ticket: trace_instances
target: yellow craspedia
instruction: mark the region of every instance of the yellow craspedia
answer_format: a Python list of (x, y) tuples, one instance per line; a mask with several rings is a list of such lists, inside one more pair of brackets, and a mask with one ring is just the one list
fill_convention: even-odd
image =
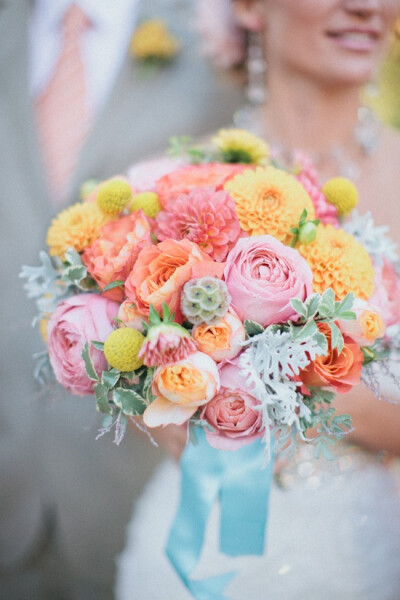
[(110, 366), (120, 371), (132, 371), (137, 369), (143, 365), (143, 360), (138, 358), (138, 354), (145, 339), (141, 332), (135, 329), (127, 327), (123, 327), (115, 330), (108, 336), (104, 344), (104, 351), (105, 357)]
[(133, 199), (129, 207), (130, 211), (133, 212), (141, 210), (149, 217), (154, 218), (161, 210), (161, 205), (159, 201), (159, 196), (154, 192), (144, 192), (136, 195)]
[(336, 177), (327, 181), (325, 185), (323, 186), (322, 191), (328, 202), (336, 207), (339, 216), (343, 216), (351, 212), (358, 204), (358, 191), (355, 185), (348, 179), (344, 177)]
[(136, 30), (131, 39), (130, 48), (131, 54), (136, 58), (142, 60), (160, 60), (167, 61), (172, 59), (180, 50), (180, 43), (169, 31), (165, 23), (161, 20), (154, 19), (143, 22)]
[(353, 292), (356, 297), (366, 300), (372, 295), (374, 288), (374, 271), (371, 259), (364, 247), (356, 241), (354, 237), (341, 229), (337, 229), (330, 225), (324, 225), (320, 224), (317, 229), (317, 237), (315, 241), (306, 245), (300, 245), (296, 248), (307, 261), (313, 273), (313, 286), (315, 292), (322, 293), (330, 286), (333, 290), (337, 300), (343, 299), (347, 293)]
[(121, 179), (114, 178), (105, 182), (99, 186), (97, 194), (97, 203), (101, 211), (110, 215), (116, 216), (125, 208), (132, 198), (132, 189), (128, 182)]
[(269, 154), (269, 146), (261, 139), (255, 135), (243, 129), (238, 129), (232, 128), (230, 129), (221, 129), (213, 139), (212, 141), (222, 153), (224, 162), (233, 163), (237, 163), (254, 164), (258, 165), (263, 164)]
[(229, 193), (235, 202), (237, 215), (242, 229), (253, 236), (269, 234), (286, 244), (290, 244), (293, 236), (290, 230), (298, 225), (300, 217), (305, 208), (307, 212), (307, 219), (311, 220), (315, 218), (314, 206), (310, 197), (301, 184), (291, 175), (282, 170), (270, 166), (263, 168), (249, 169), (229, 180), (223, 188)]
[(102, 227), (106, 222), (110, 220), (110, 217), (101, 211), (95, 203), (77, 203), (58, 214), (52, 222), (47, 234), (47, 243), (49, 246), (49, 252), (51, 256), (59, 256), (63, 261), (65, 252), (70, 248), (72, 248), (79, 252), (83, 251), (86, 247), (91, 245), (98, 237)]

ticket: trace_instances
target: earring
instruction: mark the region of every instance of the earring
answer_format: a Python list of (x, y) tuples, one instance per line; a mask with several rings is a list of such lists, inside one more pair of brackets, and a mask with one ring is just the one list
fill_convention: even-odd
[(252, 31), (247, 33), (247, 43), (245, 67), (247, 78), (247, 82), (245, 88), (245, 96), (246, 102), (245, 106), (236, 111), (233, 118), (235, 126), (241, 128), (249, 130), (258, 135), (262, 132), (261, 117), (259, 109), (267, 98), (266, 85), (266, 79), (267, 63), (264, 56), (262, 37), (259, 32)]
[(258, 32), (248, 32), (248, 40), (246, 66), (247, 74), (247, 85), (245, 91), (247, 100), (250, 105), (255, 106), (262, 104), (266, 99), (266, 77), (267, 63), (265, 59), (264, 54), (261, 34)]

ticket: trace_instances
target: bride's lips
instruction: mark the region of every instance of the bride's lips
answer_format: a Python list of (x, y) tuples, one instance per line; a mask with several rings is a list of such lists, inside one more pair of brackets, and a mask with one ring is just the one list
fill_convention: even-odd
[(348, 29), (344, 29), (333, 31), (328, 31), (327, 36), (336, 44), (342, 48), (357, 52), (369, 52), (375, 48), (380, 36), (379, 30), (373, 29), (350, 28)]

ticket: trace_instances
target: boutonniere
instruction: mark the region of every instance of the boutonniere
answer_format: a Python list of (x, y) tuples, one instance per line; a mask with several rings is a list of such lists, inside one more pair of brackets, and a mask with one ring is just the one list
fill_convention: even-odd
[(172, 61), (177, 55), (181, 48), (181, 43), (169, 30), (165, 22), (158, 19), (151, 19), (143, 22), (137, 27), (131, 39), (130, 46), (130, 52), (132, 57), (136, 60), (144, 64), (160, 66)]

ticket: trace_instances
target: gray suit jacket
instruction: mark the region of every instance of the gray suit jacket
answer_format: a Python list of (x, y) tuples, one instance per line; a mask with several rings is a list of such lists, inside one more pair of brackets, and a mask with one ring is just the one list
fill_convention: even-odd
[[(38, 249), (44, 248), (45, 232), (52, 214), (36, 141), (33, 114), (28, 92), (27, 27), (30, 4), (25, 0), (3, 0), (0, 6), (0, 172), (1, 311), (0, 498), (0, 565), (14, 564), (31, 549), (40, 526), (42, 505), (56, 509), (63, 547), (76, 577), (96, 583), (102, 589), (111, 590), (113, 571), (113, 558), (123, 547), (125, 525), (128, 520), (132, 504), (162, 453), (139, 435), (128, 434), (119, 448), (115, 447), (110, 436), (94, 441), (99, 424), (92, 399), (67, 396), (52, 400), (40, 393), (32, 378), (32, 353), (42, 347), (38, 335), (29, 327), (34, 311), (32, 305), (24, 296), (18, 274), (22, 264), (37, 264)], [(172, 64), (146, 77), (128, 56), (113, 91), (84, 146), (71, 189), (70, 201), (76, 200), (80, 182), (91, 177), (105, 178), (122, 171), (134, 162), (162, 151), (172, 134), (204, 134), (230, 122), (231, 115), (241, 102), (241, 93), (232, 82), (213, 72), (199, 56), (189, 28), (190, 0), (146, 0), (146, 17), (166, 17), (173, 29), (184, 42), (183, 51)]]

